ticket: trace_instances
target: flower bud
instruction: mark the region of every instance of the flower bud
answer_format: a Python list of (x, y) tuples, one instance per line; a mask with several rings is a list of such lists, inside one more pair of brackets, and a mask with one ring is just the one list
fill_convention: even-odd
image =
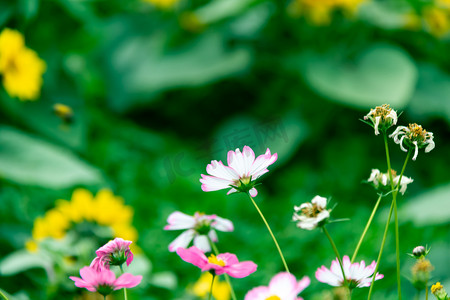
[(416, 258), (420, 258), (420, 257), (425, 255), (426, 251), (425, 247), (421, 246), (418, 246), (414, 248), (412, 254), (413, 252), (413, 254)]

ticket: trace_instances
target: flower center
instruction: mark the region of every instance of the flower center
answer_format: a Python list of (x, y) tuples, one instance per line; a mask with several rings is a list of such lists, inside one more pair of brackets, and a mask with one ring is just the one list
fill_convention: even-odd
[(214, 264), (219, 266), (224, 267), (226, 264), (222, 259), (218, 258), (213, 254), (211, 254), (208, 258), (208, 263)]
[(317, 216), (323, 209), (316, 204), (313, 204), (312, 207), (306, 207), (302, 209), (302, 213), (307, 217), (313, 218)]
[(388, 114), (393, 110), (386, 104), (384, 104), (381, 106), (376, 107), (373, 113), (373, 116), (376, 117), (380, 116), (383, 120), (385, 119)]
[(271, 296), (265, 299), (266, 300), (281, 300), (281, 298), (275, 295), (274, 295), (272, 296)]
[(205, 220), (198, 221), (194, 229), (198, 234), (203, 235), (207, 235), (211, 229), (211, 226), (212, 220), (207, 219), (203, 219)]
[(97, 292), (104, 296), (106, 296), (110, 294), (114, 289), (109, 285), (105, 284), (101, 284), (96, 287)]
[(426, 130), (422, 128), (422, 126), (415, 123), (411, 124), (410, 123), (408, 127), (410, 131), (409, 136), (409, 137), (411, 140), (420, 141), (424, 141), (426, 138), (427, 131)]
[(235, 182), (235, 184), (237, 187), (241, 187), (242, 185), (246, 186), (247, 185), (251, 182), (251, 178), (249, 177), (245, 177), (241, 178)]
[(393, 178), (395, 178), (397, 176), (397, 172), (395, 170), (391, 169), (391, 173)]

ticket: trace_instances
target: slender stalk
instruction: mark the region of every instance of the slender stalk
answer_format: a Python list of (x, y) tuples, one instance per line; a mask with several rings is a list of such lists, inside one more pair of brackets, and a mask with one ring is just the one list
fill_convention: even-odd
[(373, 274), (372, 281), (370, 287), (368, 296), (368, 300), (372, 299), (371, 298), (372, 291), (374, 284), (375, 279), (378, 269), (385, 243), (387, 235), (388, 229), (392, 215), (394, 204), (394, 202), (392, 202), (389, 213), (385, 228), (385, 229), (381, 245), (375, 269)]
[(7, 298), (5, 294), (4, 296), (4, 294), (0, 289), (0, 295), (2, 299), (7, 300), (9, 299)]
[(340, 265), (344, 280), (344, 284), (348, 287), (349, 286), (347, 282), (346, 276), (344, 270), (342, 261), (341, 257), (333, 240), (325, 227), (326, 226), (322, 226), (323, 231), (329, 240), (334, 251), (338, 259), (339, 265)]
[[(124, 300), (128, 300), (127, 295), (127, 289), (125, 288), (123, 288), (124, 292)], [(122, 265), (119, 266), (122, 274), (124, 273)]]
[(254, 200), (251, 196), (250, 194), (247, 194), (258, 212), (260, 215), (270, 234), (275, 244), (280, 256), (285, 268), (288, 273), (290, 273), (290, 272), (280, 247), (269, 225), (261, 211)]
[(211, 280), (211, 285), (208, 299), (211, 300), (212, 295), (213, 291), (213, 285), (215, 277), (215, 274), (213, 274), (212, 281)]
[[(235, 293), (233, 288), (228, 274), (225, 273), (223, 274), (227, 283), (230, 288), (230, 291), (231, 297), (233, 300), (237, 300)], [(209, 242), (216, 256), (219, 255), (219, 252), (214, 242), (207, 236)]]
[(353, 254), (351, 261), (352, 264), (356, 258), (358, 252), (364, 238), (370, 226), (382, 198), (382, 197), (381, 193), (375, 205), (364, 230), (361, 236)]
[(428, 289), (428, 285), (426, 284), (425, 290), (426, 300), (428, 300), (428, 293), (429, 295)]

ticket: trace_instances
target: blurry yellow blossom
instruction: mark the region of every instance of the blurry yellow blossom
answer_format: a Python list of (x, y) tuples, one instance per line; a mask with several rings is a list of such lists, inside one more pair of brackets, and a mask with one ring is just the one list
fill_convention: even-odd
[(39, 97), (41, 87), (43, 82), (42, 75), (45, 71), (46, 65), (44, 61), (40, 59), (36, 52), (30, 49), (25, 46), (24, 39), (21, 33), (15, 30), (5, 28), (0, 34), (0, 73), (3, 78), (3, 84), (8, 94), (12, 97), (17, 97), (21, 100), (35, 100)]
[(347, 16), (351, 16), (356, 13), (357, 10), (361, 3), (367, 0), (295, 0), (291, 4), (289, 8), (292, 14), (298, 15), (304, 15), (313, 23), (317, 25), (328, 25), (331, 21), (333, 12), (337, 10), (343, 11)]
[(434, 7), (429, 7), (424, 10), (424, 19), (426, 26), (430, 33), (438, 37), (440, 37), (446, 34), (450, 31), (450, 8), (441, 7), (437, 6), (432, 6)]
[(31, 251), (35, 251), (39, 242), (46, 238), (62, 239), (69, 230), (77, 223), (89, 222), (110, 228), (114, 237), (120, 237), (127, 240), (136, 241), (138, 237), (137, 231), (132, 225), (132, 220), (134, 212), (130, 206), (125, 206), (122, 198), (114, 195), (110, 190), (105, 189), (99, 191), (95, 197), (87, 190), (82, 189), (78, 189), (73, 192), (71, 201), (63, 200), (57, 200), (55, 207), (47, 211), (43, 217), (37, 217), (34, 222), (32, 233), (32, 240), (26, 241), (26, 248)]
[(166, 9), (173, 8), (178, 2), (178, 0), (144, 0), (142, 1), (150, 3), (157, 7), (164, 9)]
[[(201, 276), (196, 283), (192, 286), (191, 291), (193, 294), (201, 298), (205, 297), (209, 293), (211, 285), (212, 275), (208, 272), (203, 272)], [(230, 300), (230, 288), (227, 282), (219, 281), (219, 278), (216, 278), (213, 284), (213, 295), (214, 299), (219, 300)]]

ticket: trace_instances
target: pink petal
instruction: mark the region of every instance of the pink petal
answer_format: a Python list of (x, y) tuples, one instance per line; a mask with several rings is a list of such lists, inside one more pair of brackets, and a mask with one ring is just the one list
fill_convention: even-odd
[[(270, 149), (267, 149), (266, 153), (257, 157), (252, 166), (252, 168), (250, 172), (250, 175), (255, 175), (253, 176), (258, 177), (262, 175), (263, 174), (258, 174), (261, 172), (266, 169), (270, 165), (274, 163), (277, 159), (277, 154), (271, 155)], [(256, 178), (251, 177), (255, 180)]]
[(202, 184), (201, 189), (206, 192), (219, 190), (228, 188), (231, 186), (230, 185), (234, 184), (234, 181), (219, 178), (202, 174), (202, 179), (201, 177), (200, 181)]
[(180, 257), (182, 259), (187, 262), (192, 264), (200, 268), (203, 268), (208, 262), (208, 260), (204, 254), (201, 250), (194, 246), (191, 247), (187, 249), (181, 248), (177, 248), (176, 252)]
[(282, 299), (292, 299), (299, 293), (295, 293), (297, 282), (295, 276), (287, 272), (281, 272), (274, 276), (269, 283), (269, 287), (272, 293), (276, 295)]
[(304, 276), (298, 283), (296, 288), (297, 294), (298, 294), (308, 287), (310, 285), (311, 281), (309, 277), (308, 276)]
[(224, 267), (225, 273), (226, 273), (230, 276), (236, 278), (242, 278), (247, 276), (256, 271), (257, 267), (258, 266), (254, 263), (250, 261), (245, 261), (240, 263), (229, 266)]
[(250, 196), (255, 197), (256, 197), (258, 193), (256, 189), (257, 188), (251, 188), (249, 191)]
[(131, 288), (136, 286), (141, 282), (142, 278), (142, 276), (138, 275), (139, 276), (135, 276), (129, 273), (123, 273), (114, 283), (114, 290), (117, 290), (123, 288)]
[(238, 174), (235, 170), (230, 167), (226, 166), (224, 166), (222, 162), (214, 160), (208, 165), (206, 169), (207, 173), (215, 177), (232, 181), (235, 181), (239, 179), (239, 175)]
[(228, 253), (224, 253), (217, 255), (217, 259), (218, 258), (222, 260), (227, 264), (225, 265), (231, 265), (239, 263), (239, 261), (236, 256), (235, 254), (230, 253), (226, 252)]
[(262, 286), (254, 288), (247, 293), (244, 300), (265, 300), (272, 295), (268, 287), (264, 286)]

